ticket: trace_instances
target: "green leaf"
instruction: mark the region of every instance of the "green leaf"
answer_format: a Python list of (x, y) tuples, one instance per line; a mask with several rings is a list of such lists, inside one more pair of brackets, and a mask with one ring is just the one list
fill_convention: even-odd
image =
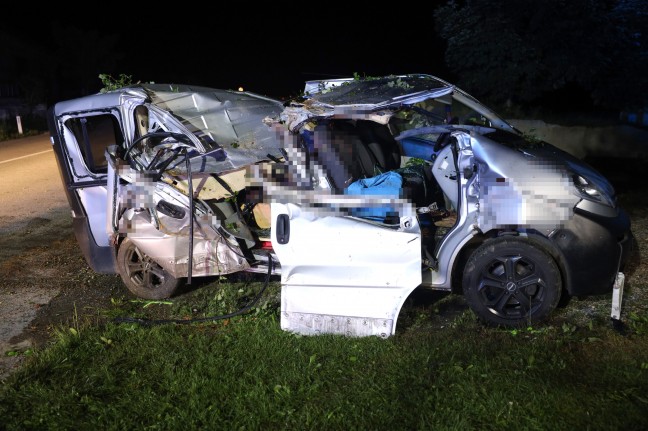
[(143, 308), (146, 308), (153, 304), (162, 305), (173, 305), (173, 302), (169, 301), (153, 300), (148, 300), (134, 299), (136, 300), (132, 300), (129, 302), (136, 303), (144, 303), (144, 304)]

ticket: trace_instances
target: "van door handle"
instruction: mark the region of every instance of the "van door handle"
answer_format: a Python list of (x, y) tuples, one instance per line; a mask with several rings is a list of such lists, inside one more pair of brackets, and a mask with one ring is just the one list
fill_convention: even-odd
[(276, 227), (275, 226), (277, 242), (280, 244), (287, 244), (289, 240), (290, 234), (290, 220), (288, 214), (280, 214), (277, 216)]

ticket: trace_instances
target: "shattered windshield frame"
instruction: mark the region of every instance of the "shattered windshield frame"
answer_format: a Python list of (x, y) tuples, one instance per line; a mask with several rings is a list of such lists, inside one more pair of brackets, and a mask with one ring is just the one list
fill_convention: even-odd
[[(265, 160), (282, 157), (281, 145), (275, 134), (263, 121), (266, 117), (278, 115), (284, 108), (280, 101), (253, 93), (214, 89), (205, 87), (149, 84), (140, 84), (148, 96), (151, 104), (172, 115), (197, 141), (192, 143), (198, 153), (211, 157), (198, 157), (208, 161), (215, 172), (229, 171)], [(201, 170), (208, 168), (204, 165)]]

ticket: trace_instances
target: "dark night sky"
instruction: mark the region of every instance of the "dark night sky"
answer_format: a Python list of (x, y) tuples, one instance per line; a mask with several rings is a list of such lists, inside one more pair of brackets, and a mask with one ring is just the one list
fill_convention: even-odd
[[(432, 0), (422, 5), (397, 4), (261, 3), (226, 2), (222, 3), (85, 3), (77, 4), (10, 2), (0, 7), (0, 89), (33, 99), (45, 98), (48, 103), (98, 92), (103, 86), (98, 74), (129, 75), (133, 82), (179, 83), (246, 90), (282, 99), (298, 95), (308, 80), (330, 78), (415, 73), (430, 73), (457, 84), (488, 104), (542, 105), (551, 110), (588, 110), (643, 105), (648, 83), (642, 68), (646, 67), (643, 31), (648, 13), (644, 0), (553, 1), (485, 0), (468, 2), (476, 9), (467, 15), (450, 15), (444, 29), (454, 51), (449, 51), (455, 76), (445, 64), (446, 42), (438, 36), (434, 23), (435, 11), (450, 0)], [(497, 9), (503, 12), (489, 21), (492, 4), (519, 6)], [(625, 5), (613, 14), (604, 8)], [(471, 18), (492, 26), (471, 24)], [(117, 41), (107, 44), (110, 35)]]
[[(73, 27), (83, 31), (118, 35), (119, 40), (114, 51), (122, 57), (111, 70), (100, 70), (99, 73), (126, 74), (137, 80), (161, 83), (186, 83), (223, 88), (237, 88), (241, 85), (247, 90), (276, 97), (288, 97), (298, 93), (306, 80), (351, 76), (355, 73), (371, 76), (406, 73), (430, 73), (449, 79), (443, 64), (443, 42), (437, 38), (433, 26), (433, 1), (425, 13), (412, 16), (373, 11), (353, 14), (346, 9), (331, 13), (320, 9), (321, 18), (310, 21), (306, 18), (315, 12), (305, 12), (301, 18), (285, 6), (262, 13), (262, 18), (245, 15), (254, 6), (248, 5), (237, 10), (211, 10), (203, 6), (180, 9), (157, 7), (150, 5), (119, 10), (106, 3), (106, 11), (86, 12), (81, 8), (59, 10), (50, 6), (50, 10), (43, 10), (39, 5), (3, 7), (7, 16), (14, 17), (3, 24), (3, 31), (54, 50), (56, 44), (51, 31), (52, 26)], [(97, 90), (102, 86), (97, 78)]]

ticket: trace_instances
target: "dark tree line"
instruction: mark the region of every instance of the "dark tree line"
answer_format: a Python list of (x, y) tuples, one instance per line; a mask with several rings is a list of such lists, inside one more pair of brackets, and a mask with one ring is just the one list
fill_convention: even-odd
[[(393, 14), (379, 22), (345, 16), (346, 20), (327, 20), (327, 27), (310, 24), (317, 32), (298, 31), (299, 27), (274, 26), (258, 33), (254, 42), (234, 46), (242, 31), (251, 31), (237, 22), (227, 31), (220, 27), (198, 35), (196, 28), (151, 27), (144, 31), (122, 31), (115, 20), (92, 27), (93, 21), (86, 19), (84, 29), (47, 22), (44, 36), (28, 38), (24, 24), (0, 26), (0, 97), (18, 95), (31, 103), (44, 102), (48, 104), (63, 99), (98, 92), (102, 86), (98, 74), (133, 75), (135, 80), (188, 79), (190, 83), (209, 84), (210, 77), (223, 83), (225, 71), (263, 88), (270, 79), (271, 86), (295, 71), (309, 71), (308, 61), (319, 58), (311, 72), (354, 67), (350, 72), (382, 73), (386, 67), (404, 67), (411, 58), (416, 70), (387, 72), (443, 73), (441, 77), (453, 82), (489, 104), (504, 107), (562, 106), (566, 109), (578, 108), (578, 104), (597, 109), (642, 109), (648, 107), (648, 0), (434, 0), (428, 5), (429, 13), (412, 16), (410, 8), (394, 9)], [(176, 38), (165, 42), (160, 37), (164, 33), (177, 34)], [(301, 90), (302, 81), (295, 83), (295, 92)]]
[(435, 10), (436, 29), (447, 44), (445, 58), (447, 67), (456, 75), (457, 85), (493, 103), (526, 106), (541, 103), (570, 103), (569, 96), (579, 96), (594, 107), (614, 109), (645, 108), (648, 104), (648, 1), (642, 0), (453, 0)]
[(8, 97), (19, 96), (32, 105), (39, 103), (49, 104), (62, 99), (98, 92), (102, 84), (98, 78), (99, 73), (114, 69), (121, 57), (117, 49), (118, 35), (105, 33), (98, 30), (81, 30), (73, 26), (65, 26), (53, 21), (44, 32), (45, 36), (28, 38), (0, 28), (0, 97)]

